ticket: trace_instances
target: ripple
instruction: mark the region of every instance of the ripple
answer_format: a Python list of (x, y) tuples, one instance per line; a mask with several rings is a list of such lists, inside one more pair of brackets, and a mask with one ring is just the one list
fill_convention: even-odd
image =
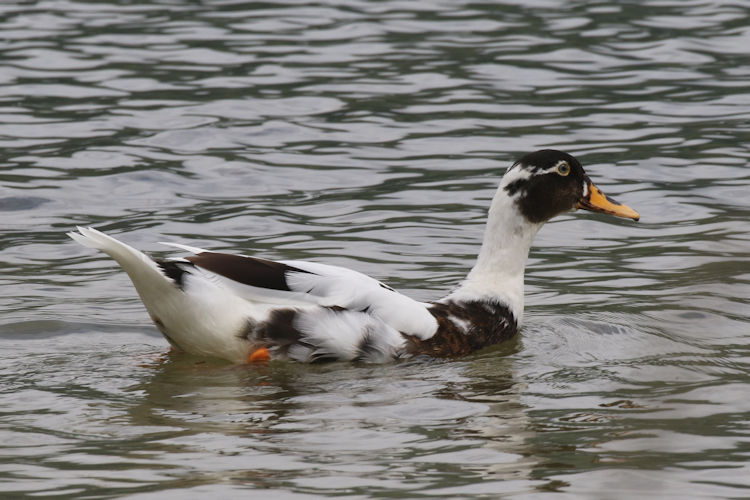
[[(750, 101), (747, 95), (748, 12), (740, 2), (693, 0), (639, 4), (536, 1), (528, 4), (358, 2), (328, 6), (287, 2), (261, 5), (231, 1), (176, 6), (155, 0), (122, 4), (68, 0), (27, 5), (0, 4), (0, 122), (3, 231), (0, 388), (4, 490), (27, 494), (114, 495), (254, 494), (380, 496), (537, 494), (541, 490), (587, 497), (652, 493), (669, 483), (671, 496), (745, 497), (747, 394), (748, 258), (747, 136)], [(77, 224), (98, 226), (155, 255), (170, 255), (156, 241), (177, 239), (197, 246), (344, 265), (375, 276), (427, 301), (454, 287), (475, 260), (487, 207), (503, 171), (522, 153), (545, 146), (571, 150), (604, 191), (643, 213), (638, 224), (586, 213), (564, 215), (540, 231), (528, 262), (526, 326), (518, 343), (459, 360), (414, 362), (384, 366), (229, 366), (195, 358), (163, 355), (166, 348), (125, 276), (102, 257), (78, 248), (63, 234)]]

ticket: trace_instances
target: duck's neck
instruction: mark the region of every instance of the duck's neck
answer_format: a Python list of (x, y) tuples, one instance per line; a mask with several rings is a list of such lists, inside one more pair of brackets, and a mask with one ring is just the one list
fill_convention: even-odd
[(521, 214), (515, 203), (507, 194), (501, 185), (493, 199), (489, 212), (484, 238), (477, 261), (460, 287), (448, 296), (448, 300), (490, 300), (502, 302), (508, 306), (520, 325), (524, 306), (524, 275), (525, 265), (533, 239), (542, 224), (531, 223)]

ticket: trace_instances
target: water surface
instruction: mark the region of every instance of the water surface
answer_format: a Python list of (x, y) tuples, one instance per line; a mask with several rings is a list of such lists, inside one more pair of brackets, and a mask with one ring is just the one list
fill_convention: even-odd
[[(750, 116), (750, 17), (743, 2), (701, 1), (504, 3), (360, 1), (320, 5), (301, 2), (98, 2), (64, 1), (0, 5), (0, 218), (0, 280), (0, 489), (8, 496), (163, 499), (236, 494), (244, 498), (379, 497), (741, 498), (750, 496), (750, 266), (748, 145)], [(378, 366), (344, 364), (233, 366), (187, 356), (171, 356), (128, 281), (112, 262), (73, 243), (63, 234), (78, 224), (95, 226), (155, 255), (168, 255), (158, 241), (173, 240), (219, 250), (348, 266), (376, 277), (422, 301), (439, 297), (453, 287), (474, 263), (490, 198), (504, 169), (522, 154), (546, 146), (575, 153), (604, 191), (641, 212), (638, 224), (583, 212), (560, 217), (540, 231), (528, 264), (526, 322), (520, 340), (459, 360), (421, 360)]]

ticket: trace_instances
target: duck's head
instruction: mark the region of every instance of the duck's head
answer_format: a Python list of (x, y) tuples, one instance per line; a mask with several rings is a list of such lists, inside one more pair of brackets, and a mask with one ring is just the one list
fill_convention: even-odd
[(635, 210), (608, 197), (597, 187), (593, 184), (577, 159), (571, 155), (561, 151), (546, 149), (527, 154), (519, 160), (507, 171), (501, 183), (500, 189), (515, 202), (522, 215), (532, 223), (542, 223), (559, 214), (581, 208), (589, 211), (607, 213), (620, 217), (638, 220), (640, 216)]

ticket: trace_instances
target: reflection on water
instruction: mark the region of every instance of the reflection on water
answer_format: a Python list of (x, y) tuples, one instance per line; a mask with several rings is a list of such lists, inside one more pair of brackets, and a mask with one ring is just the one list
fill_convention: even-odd
[[(1, 286), (0, 291), (0, 477), (5, 494), (154, 498), (218, 495), (350, 496), (535, 497), (541, 493), (594, 498), (746, 497), (750, 486), (747, 460), (750, 258), (748, 183), (748, 11), (740, 2), (713, 0), (635, 3), (534, 1), (517, 4), (354, 2), (328, 4), (221, 2), (62, 2), (0, 4), (0, 144)], [(543, 146), (575, 152), (605, 191), (642, 212), (639, 224), (588, 214), (564, 215), (539, 233), (527, 267), (527, 324), (519, 342), (461, 360), (422, 360), (378, 367), (343, 364), (313, 367), (279, 363), (242, 368), (168, 354), (125, 276), (108, 261), (74, 245), (63, 234), (77, 224), (97, 226), (160, 256), (158, 241), (179, 239), (197, 246), (348, 266), (383, 280), (422, 301), (440, 296), (457, 283), (474, 261), (489, 200), (504, 169), (521, 154)]]

